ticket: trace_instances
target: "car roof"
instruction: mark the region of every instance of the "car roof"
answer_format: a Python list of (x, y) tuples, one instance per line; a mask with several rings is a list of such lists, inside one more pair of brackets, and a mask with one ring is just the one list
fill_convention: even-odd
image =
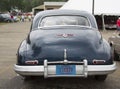
[(55, 10), (50, 10), (42, 11), (36, 14), (36, 16), (34, 18), (33, 22), (32, 29), (34, 29), (38, 27), (38, 24), (40, 20), (41, 19), (47, 16), (61, 15), (73, 15), (84, 16), (88, 18), (90, 22), (92, 27), (94, 28), (98, 28), (96, 22), (96, 21), (93, 15), (85, 11), (75, 10), (62, 10), (59, 9)]

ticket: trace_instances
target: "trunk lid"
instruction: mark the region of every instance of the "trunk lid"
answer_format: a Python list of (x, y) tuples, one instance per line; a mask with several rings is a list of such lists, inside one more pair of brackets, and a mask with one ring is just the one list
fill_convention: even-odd
[(47, 30), (40, 30), (32, 31), (30, 35), (30, 39), (31, 43), (29, 48), (30, 51), (27, 52), (27, 57), (29, 57), (29, 59), (36, 59), (43, 62), (43, 60), (47, 59), (49, 61), (63, 61), (64, 59), (64, 50), (66, 50), (67, 58), (67, 60), (72, 61), (81, 61), (85, 59), (91, 60), (96, 59), (105, 59), (104, 56), (105, 55), (103, 51), (103, 46), (101, 42), (101, 36), (98, 30), (88, 28), (83, 30), (81, 29), (65, 29)]

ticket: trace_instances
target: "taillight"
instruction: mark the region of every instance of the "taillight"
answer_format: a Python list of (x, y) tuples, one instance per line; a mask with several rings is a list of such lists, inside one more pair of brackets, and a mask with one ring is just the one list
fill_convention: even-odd
[(94, 59), (93, 62), (93, 64), (103, 64), (107, 61), (103, 60), (98, 60)]
[(38, 64), (38, 60), (29, 60), (24, 62), (26, 63), (24, 64), (33, 65), (37, 65)]

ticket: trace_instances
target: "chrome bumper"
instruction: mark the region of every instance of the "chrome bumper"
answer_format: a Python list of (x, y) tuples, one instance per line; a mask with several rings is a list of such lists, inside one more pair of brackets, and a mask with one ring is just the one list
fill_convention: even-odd
[[(100, 75), (109, 74), (115, 71), (116, 69), (116, 63), (115, 63), (111, 65), (88, 65), (87, 60), (82, 61), (84, 62), (68, 61), (67, 60), (54, 62), (49, 62), (46, 60), (44, 60), (44, 65), (38, 66), (24, 66), (14, 65), (14, 68), (15, 72), (21, 75), (26, 76), (44, 76), (45, 78), (50, 77), (87, 77), (89, 75)], [(77, 64), (75, 65), (76, 67), (76, 74), (74, 75), (56, 75), (56, 65), (58, 65), (59, 64)]]

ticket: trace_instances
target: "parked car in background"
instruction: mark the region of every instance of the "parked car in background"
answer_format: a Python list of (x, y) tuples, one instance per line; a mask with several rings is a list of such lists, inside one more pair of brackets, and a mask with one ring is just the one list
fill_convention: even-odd
[(13, 22), (14, 21), (9, 14), (2, 14), (4, 13), (0, 14), (0, 22)]
[(0, 22), (4, 22), (4, 19), (1, 12), (0, 14)]
[(109, 44), (110, 44), (114, 51), (114, 60), (119, 61), (120, 61), (120, 36), (114, 35), (115, 36), (111, 36), (108, 40)]
[(17, 17), (19, 16), (13, 16), (13, 21), (16, 22), (20, 21), (21, 20)]
[(44, 76), (45, 78), (52, 77), (85, 77), (93, 75), (96, 79), (100, 81), (104, 81), (106, 79), (107, 75), (115, 71), (116, 69), (116, 64), (113, 60), (111, 47), (105, 39), (103, 39), (98, 29), (94, 16), (86, 12), (77, 10), (48, 10), (50, 11), (46, 11), (40, 12), (35, 16), (29, 33), (27, 38), (21, 43), (17, 52), (17, 62), (14, 67), (14, 70), (19, 74), (25, 77), (30, 76)]
[(8, 14), (0, 14), (0, 22), (12, 22), (11, 16)]

